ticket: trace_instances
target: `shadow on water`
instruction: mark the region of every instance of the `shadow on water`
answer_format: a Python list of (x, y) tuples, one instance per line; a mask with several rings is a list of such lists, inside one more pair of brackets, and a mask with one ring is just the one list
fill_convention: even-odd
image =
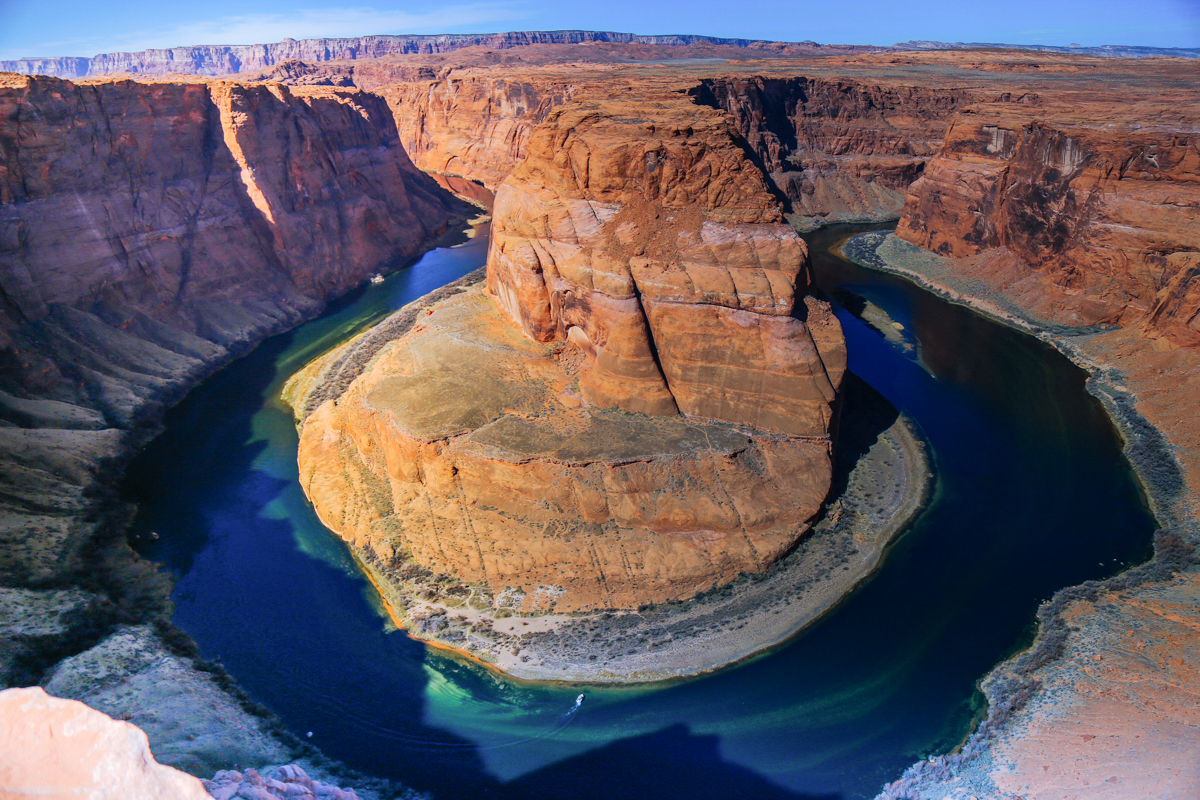
[[(180, 501), (209, 494), (227, 474), (246, 475), (254, 484), (246, 494), (263, 501), (284, 491), (286, 483), (254, 472), (252, 463), (269, 446), (266, 441), (252, 442), (251, 417), (239, 411), (262, 396), (275, 379), (275, 362), (291, 343), (292, 334), (282, 334), (263, 343), (230, 368), (217, 372), (167, 414), (163, 432), (146, 446), (130, 466), (124, 480), (124, 496), (139, 505), (139, 513), (130, 531), (131, 541), (141, 554), (158, 562), (179, 576), (191, 571), (196, 556), (208, 547), (212, 525), (208, 507), (195, 507), (190, 514), (181, 514)], [(246, 519), (256, 519), (258, 509), (244, 508)], [(169, 540), (155, 539), (165, 533), (169, 534)], [(213, 508), (225, 508), (220, 500)]]
[(792, 792), (771, 783), (752, 770), (727, 761), (722, 757), (720, 737), (713, 735), (693, 735), (683, 724), (676, 724), (653, 733), (619, 740), (605, 746), (519, 778), (504, 787), (502, 797), (514, 800), (559, 800), (568, 797), (578, 800), (610, 800), (615, 797), (635, 798), (686, 797), (695, 800), (725, 800), (731, 797), (744, 797), (759, 800), (841, 800), (841, 793), (813, 794)]
[(842, 396), (842, 406), (837, 425), (834, 466), (829, 493), (829, 498), (837, 498), (845, 492), (850, 474), (859, 461), (878, 440), (879, 436), (896, 422), (899, 413), (895, 406), (854, 373), (846, 371), (841, 388)]
[[(487, 240), (437, 252), (325, 317), (265, 344), (203, 384), (168, 416), (166, 430), (131, 466), (125, 494), (140, 503), (134, 544), (177, 574), (175, 620), (253, 696), (328, 754), (366, 772), (399, 779), (438, 798), (480, 797), (843, 798), (869, 797), (916, 758), (953, 747), (971, 724), (975, 682), (1020, 640), (1039, 602), (1063, 586), (1112, 573), (1146, 555), (1153, 526), (1104, 412), (1083, 389), (1083, 374), (1046, 347), (895, 279), (846, 264), (824, 252), (838, 231), (810, 237), (819, 285), (830, 296), (860, 299), (837, 309), (851, 355), (840, 447), (842, 459), (862, 452), (899, 411), (918, 421), (938, 464), (933, 499), (888, 553), (882, 568), (825, 618), (770, 655), (700, 679), (659, 686), (588, 688), (583, 706), (574, 708), (579, 687), (520, 684), (428, 649), (391, 628), (345, 546), (320, 525), (297, 484), (295, 425), (277, 397), (282, 379), (313, 357), (385, 313), (482, 265)], [(858, 319), (870, 303), (891, 330)]]

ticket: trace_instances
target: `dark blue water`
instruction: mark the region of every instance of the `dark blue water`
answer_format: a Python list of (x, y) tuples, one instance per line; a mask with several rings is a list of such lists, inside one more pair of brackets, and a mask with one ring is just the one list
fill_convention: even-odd
[(296, 436), (290, 414), (277, 398), (283, 380), (307, 361), (391, 310), (484, 264), (486, 240), (432, 252), (412, 267), (361, 293), (321, 320), (269, 341), (198, 388), (168, 416), (166, 432), (146, 449), (130, 471), (126, 493), (142, 505), (134, 530), (145, 553), (178, 574), (175, 620), (252, 695), (327, 753), (369, 773), (397, 777), (440, 798), (856, 798), (870, 796), (918, 757), (951, 748), (966, 734), (973, 716), (974, 683), (1028, 635), (1036, 606), (1060, 587), (1106, 575), (1147, 556), (1153, 524), (1101, 407), (1084, 391), (1084, 374), (1048, 347), (891, 277), (855, 267), (825, 252), (839, 231), (824, 231), (811, 239), (820, 285), (855, 309), (872, 302), (903, 328), (891, 341), (840, 307), (853, 371), (919, 423), (933, 450), (937, 476), (933, 499), (888, 553), (878, 574), (810, 629), (769, 655), (715, 675), (663, 686), (588, 690), (583, 706), (572, 712), (578, 687), (522, 685), (428, 649), (391, 628), (344, 546), (320, 526), (296, 483)]

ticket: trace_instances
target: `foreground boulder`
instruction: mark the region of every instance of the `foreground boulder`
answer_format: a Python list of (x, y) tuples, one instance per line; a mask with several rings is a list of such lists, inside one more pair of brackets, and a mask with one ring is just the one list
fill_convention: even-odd
[(53, 698), (37, 687), (0, 691), (0, 795), (101, 800), (210, 800), (199, 779), (155, 762), (144, 733), (132, 724), (115, 720), (76, 701)]

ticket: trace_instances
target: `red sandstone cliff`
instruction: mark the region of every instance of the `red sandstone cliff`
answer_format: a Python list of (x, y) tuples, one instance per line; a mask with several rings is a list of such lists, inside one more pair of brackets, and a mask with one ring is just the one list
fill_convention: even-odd
[(959, 109), (985, 96), (981, 89), (927, 85), (885, 85), (865, 79), (758, 76), (707, 78), (690, 92), (698, 101), (727, 111), (776, 190), (788, 201), (794, 214), (827, 222), (884, 219), (898, 215), (908, 186), (920, 175), (927, 160), (937, 151), (949, 121)]
[(1066, 796), (1192, 798), (1200, 789), (1200, 747), (1194, 701), (1200, 682), (1194, 663), (1200, 544), (1200, 432), (1195, 403), (1200, 364), (1200, 119), (1196, 112), (1199, 71), (1187, 62), (1128, 65), (1107, 76), (1098, 64), (980, 63), (974, 69), (1094, 70), (1107, 84), (1085, 80), (1040, 88), (1024, 102), (977, 105), (957, 114), (937, 155), (910, 189), (896, 235), (941, 257), (890, 240), (878, 251), (885, 261), (1000, 317), (1032, 327), (1092, 373), (1091, 388), (1114, 416), (1160, 526), (1153, 561), (1108, 579), (1065, 589), (1039, 611), (1040, 630), (1033, 647), (998, 666), (983, 682), (990, 713), (961, 753), (921, 762), (887, 788), (880, 798), (939, 797), (949, 793), (1056, 798)]
[(910, 191), (896, 235), (939, 254), (959, 258), (979, 256), (977, 270), (1011, 287), (1023, 304), (1046, 317), (1068, 324), (1111, 323), (1142, 326), (1178, 345), (1200, 345), (1200, 119), (1189, 104), (1167, 102), (1160, 96), (1114, 105), (1091, 98), (1066, 96), (1025, 103), (980, 105), (957, 116), (936, 158)]
[[(325, 300), (357, 284), (388, 260), (414, 254), (455, 215), (459, 205), (407, 160), (383, 99), (354, 91), (318, 91), (300, 96), (281, 86), (113, 82), (78, 85), (56, 79), (9, 76), (0, 83), (0, 416), (20, 427), (4, 429), (10, 442), (4, 512), (26, 521), (5, 529), (0, 571), (7, 579), (37, 583), (71, 570), (92, 525), (75, 518), (100, 456), (113, 454), (118, 433), (234, 350), (315, 313)], [(48, 459), (72, 464), (70, 471), (48, 466)]]
[(429, 171), (459, 175), (481, 182), (493, 190), (526, 157), (529, 138), (534, 127), (546, 119), (551, 110), (569, 99), (573, 91), (571, 83), (561, 77), (551, 76), (538, 80), (487, 75), (451, 74), (440, 80), (397, 84), (377, 89), (392, 109), (402, 144), (416, 165)]
[(824, 364), (804, 323), (791, 314), (809, 286), (805, 245), (786, 224), (760, 173), (738, 145), (723, 114), (666, 95), (650, 98), (585, 100), (556, 111), (534, 134), (530, 155), (498, 190), (489, 263), (488, 290), (534, 341), (566, 340), (587, 354), (580, 381), (586, 401), (653, 414), (683, 413), (808, 436), (825, 437), (844, 362), (844, 345), (831, 340)]

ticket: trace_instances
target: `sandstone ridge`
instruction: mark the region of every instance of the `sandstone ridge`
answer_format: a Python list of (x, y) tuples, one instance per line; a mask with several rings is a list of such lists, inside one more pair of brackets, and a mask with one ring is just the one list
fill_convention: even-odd
[(756, 54), (788, 56), (869, 51), (880, 48), (851, 45), (821, 45), (814, 42), (789, 43), (695, 35), (649, 36), (615, 32), (569, 30), (561, 31), (522, 31), (486, 34), (382, 35), (347, 38), (286, 39), (276, 43), (247, 45), (203, 45), (100, 54), (92, 57), (32, 57), (0, 62), (0, 71), (78, 78), (111, 73), (228, 75), (260, 69), (289, 59), (315, 61), (342, 59), (370, 59), (392, 54), (440, 53), (475, 47), (503, 49), (545, 45), (570, 45), (610, 43), (674, 50), (706, 45), (714, 47), (723, 55), (730, 56), (746, 50)]

